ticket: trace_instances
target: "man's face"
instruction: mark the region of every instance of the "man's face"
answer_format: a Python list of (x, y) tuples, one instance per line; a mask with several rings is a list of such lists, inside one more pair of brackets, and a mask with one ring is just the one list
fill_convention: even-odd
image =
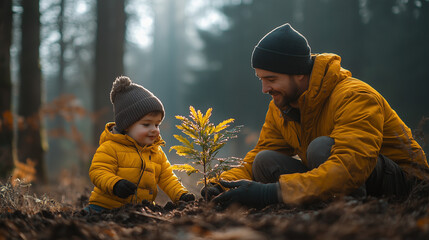
[(266, 94), (270, 94), (273, 99), (275, 104), (279, 109), (284, 110), (286, 107), (291, 105), (295, 107), (296, 102), (301, 94), (296, 81), (296, 75), (292, 75), (277, 73), (257, 68), (255, 68), (255, 73), (257, 77), (261, 80), (262, 86), (262, 92)]

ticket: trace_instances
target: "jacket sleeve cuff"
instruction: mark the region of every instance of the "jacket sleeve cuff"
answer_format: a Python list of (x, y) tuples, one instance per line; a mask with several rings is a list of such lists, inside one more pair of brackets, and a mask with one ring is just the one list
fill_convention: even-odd
[(278, 201), (279, 203), (283, 203), (283, 199), (282, 194), (281, 186), (279, 182), (276, 183), (277, 191), (277, 195)]

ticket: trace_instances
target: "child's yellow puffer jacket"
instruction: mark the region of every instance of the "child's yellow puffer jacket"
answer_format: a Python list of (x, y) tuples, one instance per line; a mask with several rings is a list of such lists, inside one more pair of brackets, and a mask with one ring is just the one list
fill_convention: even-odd
[[(116, 125), (113, 123), (108, 123), (100, 138), (100, 145), (95, 154), (92, 161), (89, 172), (90, 179), (95, 186), (90, 196), (89, 203), (110, 209), (120, 207), (128, 203), (138, 203), (144, 200), (154, 201), (157, 194), (157, 185), (168, 195), (173, 202), (177, 202), (181, 195), (188, 192), (178, 180), (176, 176), (173, 172), (170, 164), (165, 154), (161, 148), (164, 142), (160, 137), (153, 145), (142, 147), (133, 139), (127, 135), (121, 134), (115, 134), (110, 131)], [(137, 197), (132, 195), (125, 199), (118, 197), (113, 194), (113, 187), (120, 179), (126, 179), (138, 185), (137, 192)]]

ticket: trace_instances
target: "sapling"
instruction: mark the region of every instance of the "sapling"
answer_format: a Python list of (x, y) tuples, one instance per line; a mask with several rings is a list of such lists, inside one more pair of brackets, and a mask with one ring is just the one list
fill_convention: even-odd
[[(196, 111), (193, 106), (190, 106), (190, 113), (189, 118), (182, 116), (176, 116), (176, 119), (180, 120), (181, 124), (175, 126), (185, 134), (185, 136), (179, 135), (173, 135), (182, 145), (171, 146), (170, 151), (174, 149), (179, 156), (183, 156), (191, 160), (192, 165), (188, 164), (176, 164), (172, 166), (173, 170), (183, 171), (190, 175), (194, 173), (201, 173), (203, 177), (200, 182), (203, 182), (206, 190), (209, 179), (219, 180), (220, 176), (222, 172), (241, 165), (243, 161), (239, 158), (232, 157), (222, 158), (217, 158), (216, 156), (221, 148), (231, 139), (236, 137), (242, 126), (237, 126), (230, 129), (226, 130), (234, 120), (231, 118), (223, 121), (216, 125), (210, 122), (210, 118), (213, 108), (209, 108), (204, 115), (200, 110)], [(194, 166), (198, 165), (202, 166), (202, 171)], [(204, 198), (207, 202), (207, 191)]]

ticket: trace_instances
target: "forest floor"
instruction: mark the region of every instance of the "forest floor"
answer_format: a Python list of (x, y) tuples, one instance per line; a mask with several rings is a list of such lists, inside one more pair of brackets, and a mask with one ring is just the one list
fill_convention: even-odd
[(90, 192), (88, 185), (79, 179), (65, 178), (53, 186), (30, 186), (23, 184), (13, 186), (8, 182), (0, 182), (0, 239), (173, 239), (220, 239), (225, 240), (246, 239), (250, 240), (257, 239), (347, 239), (429, 239), (429, 184), (417, 186), (408, 198), (404, 199), (367, 197), (363, 198), (344, 197), (331, 202), (299, 207), (293, 207), (281, 204), (270, 206), (263, 209), (251, 209), (235, 206), (224, 208), (205, 203), (202, 199), (190, 203), (180, 202), (176, 205), (168, 201), (162, 205), (145, 202), (102, 213), (88, 213), (81, 209), (86, 206)]

